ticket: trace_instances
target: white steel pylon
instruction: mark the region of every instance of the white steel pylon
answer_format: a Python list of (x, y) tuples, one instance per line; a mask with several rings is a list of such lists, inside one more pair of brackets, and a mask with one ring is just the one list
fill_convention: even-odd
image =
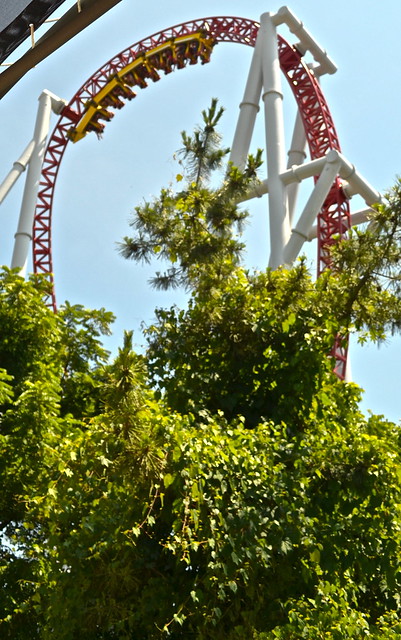
[[(269, 265), (273, 268), (292, 263), (301, 250), (305, 241), (316, 237), (318, 246), (318, 274), (331, 265), (330, 245), (339, 237), (343, 237), (352, 225), (366, 220), (373, 204), (380, 201), (380, 194), (369, 185), (342, 154), (332, 118), (318, 81), (323, 74), (336, 72), (335, 64), (287, 7), (283, 7), (276, 13), (264, 13), (259, 24), (252, 20), (229, 17), (204, 18), (177, 25), (138, 42), (114, 57), (91, 76), (65, 107), (61, 100), (54, 110), (61, 116), (51, 136), (44, 160), (39, 191), (37, 173), (34, 169), (26, 187), (30, 194), (38, 194), (33, 235), (34, 271), (47, 274), (52, 284), (51, 303), (56, 310), (52, 271), (51, 231), (53, 195), (59, 167), (68, 141), (76, 142), (91, 132), (101, 134), (106, 124), (123, 105), (137, 95), (133, 88), (145, 88), (148, 80), (158, 81), (162, 69), (167, 75), (174, 69), (184, 68), (187, 63), (209, 62), (215, 43), (229, 41), (254, 46), (254, 52), (231, 153), (231, 162), (241, 169), (246, 162), (257, 113), (262, 102), (264, 114), (267, 157), (267, 178), (244, 199), (268, 193), (271, 252)], [(283, 94), (281, 86), (281, 71), (286, 76), (299, 108), (287, 164), (285, 160), (285, 143), (283, 117)], [(23, 207), (17, 233), (13, 266), (24, 267), (32, 230), (32, 198), (27, 197), (30, 206)], [(298, 186), (303, 179), (314, 176), (315, 184), (300, 216), (295, 216)], [(27, 148), (13, 174), (19, 174), (31, 152), (33, 165), (33, 147), (38, 157), (42, 157), (45, 137), (39, 124), (37, 138)], [(336, 361), (335, 372), (344, 379), (348, 351), (339, 339), (333, 352)], [(361, 194), (368, 208), (351, 215), (349, 200), (353, 194)], [(298, 39), (295, 45), (289, 45), (277, 32), (277, 27), (284, 23)], [(304, 63), (305, 54), (312, 55), (311, 66)], [(306, 162), (305, 146), (309, 147), (310, 160)]]
[[(297, 51), (304, 55), (308, 52), (312, 55), (314, 68), (308, 71), (317, 81), (322, 74), (336, 72), (336, 67), (327, 54), (307, 31), (295, 15), (285, 6), (276, 13), (266, 13), (261, 16), (260, 25), (232, 146), (230, 161), (239, 168), (244, 168), (249, 150), (257, 113), (262, 101), (265, 121), (265, 138), (267, 154), (267, 178), (246, 196), (244, 200), (268, 193), (270, 234), (270, 253), (269, 266), (273, 268), (293, 262), (299, 254), (305, 241), (318, 237), (319, 230), (315, 222), (336, 180), (347, 200), (357, 193), (365, 200), (367, 208), (350, 215), (350, 226), (368, 220), (372, 205), (381, 201), (381, 194), (367, 182), (335, 147), (331, 149), (329, 142), (320, 157), (315, 155), (309, 162), (305, 163), (306, 155), (305, 150), (307, 138), (305, 127), (305, 114), (298, 111), (287, 164), (285, 160), (285, 141), (283, 120), (283, 95), (281, 83), (281, 65), (277, 27), (284, 23), (299, 40), (296, 46)], [(315, 176), (315, 185), (295, 225), (293, 225), (299, 183), (303, 180)], [(308, 132), (308, 140), (319, 133)], [(319, 225), (326, 224), (324, 220)]]
[(49, 129), (51, 112), (60, 114), (67, 102), (44, 89), (38, 99), (39, 103), (33, 137), (20, 157), (14, 164), (12, 168), (0, 186), (0, 205), (24, 170), (28, 167), (17, 230), (15, 234), (15, 239), (13, 253), (11, 261), (11, 268), (19, 268), (21, 276), (25, 277), (29, 249), (32, 239), (32, 230), (38, 189)]

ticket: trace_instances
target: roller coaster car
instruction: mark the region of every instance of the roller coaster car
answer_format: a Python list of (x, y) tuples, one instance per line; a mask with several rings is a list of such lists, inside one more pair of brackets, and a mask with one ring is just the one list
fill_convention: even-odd
[(148, 84), (144, 78), (140, 76), (137, 70), (132, 70), (134, 71), (131, 71), (126, 74), (124, 74), (123, 79), (126, 84), (130, 86), (138, 86), (143, 89), (147, 87), (149, 85)]
[(101, 102), (101, 106), (104, 107), (113, 107), (119, 109), (126, 105), (125, 104), (123, 100), (122, 100), (117, 96), (112, 93), (114, 92), (110, 92), (109, 94), (105, 96)]
[(174, 69), (175, 62), (173, 52), (171, 48), (169, 48), (159, 53), (159, 59), (160, 69), (163, 69), (165, 75), (171, 73)]
[(130, 100), (135, 97), (136, 97), (136, 93), (132, 91), (128, 85), (124, 81), (119, 73), (115, 73), (108, 78), (107, 83), (104, 89), (108, 89), (107, 94), (108, 95), (112, 94), (114, 96), (121, 97), (121, 98)]
[(123, 98), (129, 100), (131, 100), (136, 97), (136, 93), (130, 89), (130, 87), (123, 82), (122, 82), (120, 78), (119, 79), (119, 83), (112, 89), (111, 93), (115, 96)]
[(190, 65), (194, 65), (198, 62), (199, 48), (199, 43), (196, 39), (196, 41), (190, 42), (187, 46), (186, 56), (189, 60)]
[[(85, 128), (85, 133), (92, 131), (93, 131), (99, 136), (102, 134), (105, 128), (105, 125), (99, 122), (93, 118), (87, 125)], [(73, 136), (73, 131), (72, 134)]]
[(201, 64), (205, 64), (209, 62), (210, 62), (210, 60), (214, 44), (212, 41), (204, 42), (206, 41), (201, 41), (201, 45), (199, 53), (199, 56), (201, 60)]
[(156, 81), (160, 80), (160, 76), (157, 71), (155, 67), (153, 65), (151, 60), (146, 59), (144, 62), (144, 66), (148, 75), (148, 77), (154, 82), (158, 82)]
[[(145, 65), (149, 72), (150, 72), (151, 69), (156, 71), (161, 69), (161, 64), (160, 55), (161, 54), (157, 53), (151, 55), (147, 57), (145, 61)], [(160, 76), (157, 78), (160, 79)]]
[(184, 43), (180, 43), (174, 46), (174, 56), (173, 58), (175, 65), (177, 69), (181, 69), (185, 67), (186, 65), (186, 44)]
[(125, 100), (131, 100), (137, 95), (130, 87), (137, 86), (143, 89), (148, 86), (147, 80), (151, 79), (155, 82), (160, 79), (159, 73), (162, 69), (166, 75), (176, 68), (184, 68), (187, 64), (194, 65), (200, 60), (202, 64), (209, 62), (214, 43), (212, 38), (203, 38), (196, 34), (193, 38), (178, 42), (173, 39), (167, 42), (165, 46), (148, 55), (143, 52), (137, 56), (128, 72), (121, 71), (109, 77), (106, 85), (101, 91), (84, 105), (85, 113), (80, 126), (77, 119), (82, 117), (72, 112), (66, 116), (77, 123), (77, 128), (72, 128), (67, 135), (74, 143), (81, 139), (88, 133), (93, 131), (99, 136), (104, 132), (105, 124), (101, 120), (108, 122), (114, 117), (114, 112), (108, 109), (121, 109), (125, 104)]
[(115, 114), (113, 112), (106, 109), (100, 106), (99, 106), (94, 116), (96, 119), (100, 119), (104, 120), (108, 122), (109, 121), (113, 118)]

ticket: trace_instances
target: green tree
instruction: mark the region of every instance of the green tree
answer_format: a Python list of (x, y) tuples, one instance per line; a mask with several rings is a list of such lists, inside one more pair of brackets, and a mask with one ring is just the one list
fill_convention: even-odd
[[(129, 335), (114, 364), (105, 369), (103, 393), (104, 412), (86, 422), (65, 424), (62, 438), (49, 428), (45, 434), (46, 465), (35, 482), (24, 488), (25, 519), (17, 535), (19, 551), (31, 566), (28, 578), (19, 571), (14, 581), (26, 588), (9, 620), (11, 638), (34, 637), (32, 627), (40, 638), (175, 638), (294, 638), (303, 637), (364, 638), (368, 630), (375, 638), (397, 637), (400, 580), (400, 452), (398, 427), (378, 417), (365, 418), (357, 409), (359, 389), (334, 380), (317, 390), (304, 416), (303, 429), (262, 419), (253, 429), (245, 429), (242, 415), (228, 421), (221, 411), (178, 414), (158, 404), (143, 384), (143, 362), (131, 353)], [(29, 636), (23, 622), (30, 624)], [(11, 580), (5, 591), (10, 594)]]
[[(400, 637), (401, 547), (401, 448), (399, 428), (382, 417), (362, 415), (358, 407), (361, 390), (354, 384), (341, 383), (334, 375), (328, 353), (335, 337), (359, 330), (362, 339), (379, 339), (399, 327), (401, 309), (397, 278), (401, 191), (398, 184), (377, 212), (374, 224), (338, 246), (332, 256), (337, 269), (313, 282), (302, 259), (294, 268), (252, 274), (240, 267), (241, 244), (234, 232), (243, 213), (236, 208), (237, 197), (255, 177), (256, 164), (244, 177), (229, 166), (222, 188), (207, 188), (209, 172), (221, 158), (213, 134), (220, 113), (216, 106), (204, 115), (204, 130), (183, 138), (190, 163), (189, 182), (165, 207), (164, 196), (137, 211), (146, 259), (162, 254), (177, 270), (164, 283), (186, 285), (192, 292), (187, 310), (158, 310), (156, 323), (148, 329), (149, 348), (144, 357), (133, 353), (130, 333), (112, 362), (99, 342), (113, 316), (68, 305), (57, 317), (41, 302), (46, 285), (39, 277), (26, 282), (7, 270), (0, 276), (0, 320), (3, 339), (0, 348), (0, 469), (3, 492), (1, 500), (0, 636), (14, 640), (41, 639), (204, 640), (345, 639)], [(222, 251), (197, 251), (197, 241), (212, 243), (216, 236)], [(216, 221), (220, 206), (225, 210), (222, 234)], [(162, 231), (157, 211), (166, 216)]]
[[(33, 278), (26, 282), (14, 273), (6, 269), (0, 274), (0, 321), (1, 331), (0, 354), (0, 473), (2, 490), (0, 501), (0, 522), (2, 546), (0, 574), (3, 586), (0, 598), (1, 618), (6, 619), (13, 612), (13, 628), (10, 637), (18, 638), (20, 633), (35, 637), (37, 625), (31, 604), (26, 604), (34, 592), (33, 577), (39, 563), (32, 556), (32, 545), (39, 544), (43, 534), (36, 525), (30, 525), (26, 519), (29, 508), (26, 499), (43, 476), (48, 483), (49, 464), (48, 449), (61, 439), (68, 428), (76, 422), (76, 406), (79, 405), (79, 417), (83, 421), (92, 405), (97, 369), (108, 357), (98, 340), (99, 335), (106, 330), (113, 315), (104, 311), (90, 312), (68, 305), (56, 316), (42, 301), (49, 286), (43, 279)], [(21, 545), (25, 528), (28, 541), (26, 554)], [(74, 398), (70, 404), (68, 398)]]
[(211, 175), (221, 167), (223, 159), (229, 150), (220, 148), (217, 127), (224, 110), (218, 107), (217, 100), (213, 99), (210, 108), (202, 112), (203, 126), (196, 129), (193, 136), (182, 133), (183, 148), (181, 153), (184, 173), (176, 175), (179, 185), (185, 176), (187, 180), (185, 187), (176, 193), (170, 188), (163, 188), (159, 197), (136, 208), (131, 224), (136, 233), (135, 237), (126, 237), (120, 245), (120, 252), (123, 257), (140, 262), (150, 262), (152, 256), (172, 264), (164, 273), (158, 272), (151, 282), (156, 288), (164, 289), (182, 286), (189, 288), (199, 284), (205, 274), (211, 273), (223, 280), (239, 262), (244, 246), (237, 235), (242, 229), (248, 214), (237, 207), (236, 200), (257, 179), (256, 172), (261, 162), (261, 153), (249, 157), (246, 169), (242, 173), (230, 164), (222, 184), (216, 188), (210, 188)]

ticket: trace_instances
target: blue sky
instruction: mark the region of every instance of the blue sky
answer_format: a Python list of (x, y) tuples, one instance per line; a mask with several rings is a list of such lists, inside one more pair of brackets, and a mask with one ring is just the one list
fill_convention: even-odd
[[(116, 243), (129, 232), (128, 218), (135, 205), (172, 181), (178, 170), (172, 155), (180, 148), (180, 131), (191, 131), (200, 120), (200, 112), (217, 96), (226, 110), (222, 126), (225, 144), (231, 145), (252, 51), (246, 47), (227, 43), (217, 45), (209, 65), (197, 65), (169, 75), (139, 94), (107, 126), (101, 142), (93, 134), (68, 147), (59, 173), (53, 213), (53, 251), (57, 298), (91, 307), (106, 307), (117, 315), (113, 337), (106, 344), (113, 352), (121, 342), (123, 329), (134, 329), (134, 338), (139, 349), (144, 342), (140, 329), (141, 322), (151, 325), (155, 306), (185, 305), (185, 296), (178, 292), (167, 294), (153, 291), (146, 282), (154, 270), (124, 261), (116, 252)], [(401, 170), (400, 145), (401, 141), (399, 47), (401, 8), (399, 0), (384, 0), (379, 4), (369, 0), (338, 1), (334, 4), (313, 0), (294, 0), (288, 5), (339, 67), (336, 75), (324, 77), (322, 86), (337, 128), (343, 153), (376, 189), (383, 191), (390, 187)], [(270, 4), (260, 0), (206, 0), (202, 2), (172, 0), (165, 4), (123, 0), (116, 7), (25, 76), (0, 103), (1, 129), (0, 180), (6, 174), (31, 138), (36, 115), (37, 99), (43, 89), (47, 89), (68, 101), (97, 68), (123, 49), (146, 36), (187, 20), (216, 15), (234, 15), (258, 20), (262, 12), (279, 10), (281, 4)], [(363, 407), (394, 420), (401, 420), (400, 371), (401, 339), (393, 338), (379, 348), (351, 346), (352, 378), (365, 389)], [(261, 199), (251, 205), (251, 221), (246, 233), (248, 266), (262, 269), (267, 265), (269, 240), (266, 199)], [(0, 245), (0, 263), (9, 264), (23, 185), (22, 180), (1, 206), (2, 234)], [(295, 109), (291, 95), (285, 95), (286, 138), (289, 143)], [(251, 148), (264, 147), (263, 123), (260, 118)], [(12, 62), (29, 47), (27, 42), (7, 62)], [(67, 0), (54, 17), (65, 12), (74, 2)], [(315, 251), (314, 246), (307, 249), (313, 266)], [(280, 33), (290, 39), (284, 27)], [(352, 200), (351, 209), (360, 208)]]

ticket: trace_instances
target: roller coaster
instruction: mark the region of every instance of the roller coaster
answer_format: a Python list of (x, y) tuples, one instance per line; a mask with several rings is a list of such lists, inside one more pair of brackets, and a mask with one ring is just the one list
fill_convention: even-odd
[[(271, 250), (269, 264), (272, 268), (292, 263), (299, 254), (305, 241), (317, 238), (317, 254), (318, 274), (330, 266), (330, 246), (346, 235), (352, 225), (367, 220), (373, 204), (380, 201), (381, 195), (368, 184), (349, 161), (343, 156), (333, 119), (320, 85), (320, 76), (337, 71), (334, 63), (289, 9), (283, 6), (277, 13), (264, 13), (259, 22), (245, 18), (224, 16), (203, 18), (179, 24), (154, 34), (121, 51), (94, 73), (82, 86), (68, 103), (47, 92), (43, 94), (43, 110), (38, 118), (34, 137), (19, 164), (33, 165), (33, 176), (27, 176), (26, 197), (30, 204), (22, 210), (16, 237), (12, 266), (24, 268), (28, 241), (32, 240), (34, 272), (45, 274), (53, 284), (51, 304), (56, 311), (56, 300), (54, 288), (51, 235), (54, 193), (62, 159), (68, 144), (76, 144), (86, 136), (94, 133), (101, 136), (107, 124), (127, 103), (138, 97), (139, 92), (172, 72), (196, 64), (207, 64), (212, 60), (214, 47), (220, 42), (246, 45), (254, 50), (230, 157), (232, 163), (242, 169), (248, 154), (256, 117), (261, 105), (264, 109), (267, 157), (267, 178), (247, 198), (268, 194)], [(296, 101), (297, 113), (291, 145), (286, 160), (283, 127), (281, 74), (285, 77)], [(346, 378), (347, 345), (338, 338), (333, 350), (336, 374), (342, 379)], [(300, 214), (295, 217), (299, 182), (307, 178), (313, 178), (314, 184), (310, 195)], [(366, 209), (351, 214), (349, 198), (358, 193), (366, 201)], [(50, 109), (59, 114), (58, 121), (45, 146)], [(298, 40), (290, 45), (276, 30), (284, 24)], [(7, 187), (0, 187), (0, 201), (10, 185), (18, 176), (8, 177)]]

